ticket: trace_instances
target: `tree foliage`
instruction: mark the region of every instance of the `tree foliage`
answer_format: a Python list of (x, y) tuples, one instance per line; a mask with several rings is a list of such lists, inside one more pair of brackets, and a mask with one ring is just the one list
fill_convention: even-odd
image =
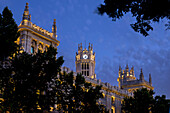
[[(170, 2), (169, 0), (131, 0), (104, 0), (104, 4), (101, 4), (98, 8), (98, 14), (104, 15), (103, 14), (105, 13), (114, 21), (123, 17), (126, 13), (131, 12), (132, 14), (132, 16), (136, 18), (136, 23), (132, 24), (131, 25), (135, 32), (139, 32), (143, 35), (146, 36), (150, 35), (147, 33), (151, 30), (153, 30), (153, 28), (151, 25), (152, 22), (158, 22), (163, 19), (165, 18), (169, 20), (170, 20)], [(166, 25), (169, 30), (170, 22), (170, 21), (166, 24)]]
[(61, 105), (57, 108), (59, 112), (60, 110), (67, 111), (70, 113), (105, 113), (106, 111), (103, 105), (100, 105), (98, 102), (99, 98), (101, 98), (103, 97), (101, 91), (100, 93), (101, 87), (102, 86), (92, 86), (91, 83), (89, 83), (85, 82), (85, 78), (82, 75), (78, 74), (77, 73), (76, 78), (73, 74), (73, 72), (69, 73), (68, 74), (64, 72), (65, 73), (60, 73), (58, 84), (56, 87), (58, 91), (57, 93), (58, 103), (56, 104)]
[(155, 98), (154, 105), (152, 109), (152, 113), (169, 113), (169, 109), (168, 100), (166, 100), (166, 96), (164, 95), (160, 96), (156, 96)]
[(1, 49), (0, 56), (0, 60), (5, 60), (6, 57), (7, 59), (7, 57), (12, 55), (17, 50), (18, 46), (14, 41), (16, 41), (20, 34), (18, 32), (18, 27), (14, 20), (12, 16), (13, 16), (13, 15), (9, 9), (7, 8), (9, 7), (5, 7), (2, 13), (1, 15), (0, 13), (0, 51)]
[(124, 98), (124, 100), (122, 106), (122, 111), (125, 113), (150, 113), (150, 110), (153, 113), (168, 113), (168, 101), (166, 100), (164, 94), (162, 97), (158, 96), (157, 95), (154, 99), (153, 94), (155, 93), (151, 90), (148, 90), (145, 88), (138, 90), (134, 92), (134, 96), (132, 97)]
[(1, 88), (2, 98), (5, 100), (0, 103), (2, 113), (3, 112), (7, 111), (14, 112), (23, 111), (27, 113), (28, 112), (50, 111), (50, 106), (54, 106), (56, 99), (55, 101), (56, 94), (54, 84), (55, 86), (55, 80), (57, 75), (60, 71), (60, 68), (63, 62), (62, 56), (57, 59), (56, 58), (56, 51), (57, 50), (52, 47), (50, 47), (47, 52), (42, 53), (38, 53), (35, 55), (28, 54), (24, 52), (22, 53), (17, 54), (14, 58), (9, 61), (8, 65), (4, 66), (0, 68), (1, 82)]
[(153, 97), (154, 92), (150, 90), (144, 89), (140, 89), (142, 90), (138, 90), (134, 92), (134, 96), (132, 97), (125, 98), (123, 102), (122, 110), (126, 113), (149, 113), (150, 109), (152, 106), (154, 100)]
[[(0, 48), (4, 50), (2, 50), (0, 56), (0, 112), (6, 112), (17, 113), (21, 112), (28, 113), (35, 113), (50, 112), (51, 107), (55, 108), (54, 105), (57, 105), (57, 111), (69, 111), (69, 113), (100, 113), (105, 111), (104, 106), (97, 104), (98, 99), (102, 97), (101, 91), (101, 86), (93, 86), (89, 83), (86, 83), (84, 77), (77, 75), (75, 79), (72, 73), (60, 73), (60, 70), (63, 63), (64, 62), (62, 57), (56, 58), (57, 50), (51, 46), (43, 53), (39, 52), (36, 54), (29, 54), (25, 52), (17, 52), (18, 45), (13, 41), (16, 41), (19, 36), (17, 25), (12, 17), (12, 13), (6, 7), (3, 12), (0, 16)], [(4, 59), (10, 56), (10, 59)], [(15, 56), (11, 55), (15, 53)]]

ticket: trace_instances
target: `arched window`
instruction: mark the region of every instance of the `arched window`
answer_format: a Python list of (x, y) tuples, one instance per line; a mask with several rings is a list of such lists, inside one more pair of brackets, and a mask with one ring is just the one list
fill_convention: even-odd
[(33, 55), (36, 51), (35, 52), (37, 43), (35, 40), (32, 40), (31, 45), (31, 52)]
[(38, 51), (42, 53), (43, 51), (43, 45), (40, 43), (39, 42)]
[(36, 51), (34, 51), (34, 46), (31, 46), (31, 52), (32, 54)]
[(111, 113), (115, 113), (115, 108), (116, 107), (112, 106), (111, 111)]
[(105, 94), (103, 93), (102, 92), (103, 98), (105, 98)]
[(113, 95), (111, 98), (111, 103), (114, 104), (115, 102), (115, 97)]

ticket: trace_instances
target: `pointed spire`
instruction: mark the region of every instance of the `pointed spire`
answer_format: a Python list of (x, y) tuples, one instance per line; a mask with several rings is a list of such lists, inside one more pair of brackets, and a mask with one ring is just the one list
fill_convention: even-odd
[(29, 6), (28, 8), (29, 3), (26, 3), (25, 10), (23, 11), (30, 11), (28, 10)]
[(28, 5), (30, 4), (26, 3), (25, 9), (23, 15), (23, 20), (27, 20), (30, 21), (31, 19), (31, 15), (29, 13), (29, 6)]
[(86, 48), (86, 39), (85, 41), (85, 50)]
[(141, 67), (140, 79), (142, 81), (144, 81), (144, 77), (143, 72)]
[(134, 75), (134, 66), (132, 66), (131, 70), (132, 72), (133, 77)]
[(122, 71), (120, 64), (119, 66), (119, 72)]
[(82, 43), (80, 43), (80, 49), (82, 52)]
[(53, 24), (52, 28), (53, 38), (57, 39), (56, 38), (56, 31), (57, 29), (56, 24), (56, 20), (55, 18)]
[(149, 74), (149, 83), (152, 87), (152, 81), (151, 74)]
[(88, 50), (91, 50), (91, 47), (89, 42)]
[(120, 65), (119, 68), (119, 77), (122, 77), (122, 70)]
[(127, 63), (126, 68), (128, 71), (129, 69), (128, 64)]

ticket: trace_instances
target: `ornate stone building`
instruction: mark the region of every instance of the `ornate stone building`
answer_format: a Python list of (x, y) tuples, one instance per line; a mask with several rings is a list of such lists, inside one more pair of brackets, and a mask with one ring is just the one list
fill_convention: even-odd
[[(99, 103), (104, 104), (109, 112), (110, 113), (121, 113), (121, 105), (123, 98), (130, 96), (133, 96), (133, 91), (140, 88), (144, 88), (153, 89), (152, 85), (151, 76), (150, 74), (149, 77), (149, 82), (148, 82), (144, 80), (144, 76), (142, 71), (141, 69), (140, 79), (136, 79), (133, 66), (129, 72), (129, 67), (127, 66), (125, 70), (122, 70), (120, 66), (119, 70), (119, 74), (118, 77), (119, 87), (110, 85), (109, 83), (104, 83), (99, 79), (97, 79), (95, 72), (95, 52), (93, 52), (93, 45), (89, 43), (88, 49), (82, 47), (82, 43), (78, 45), (78, 52), (76, 52), (75, 62), (76, 66), (76, 72), (74, 72), (75, 77), (78, 73), (82, 73), (82, 75), (84, 75), (86, 81), (92, 83), (92, 85), (96, 86), (97, 85), (102, 85), (102, 91), (104, 98), (100, 99), (99, 98)], [(52, 28), (52, 32), (50, 32), (36, 25), (31, 22), (31, 15), (29, 14), (28, 3), (27, 3), (24, 10), (23, 17), (21, 23), (18, 27), (19, 27), (20, 36), (17, 41), (18, 44), (21, 44), (21, 47), (22, 51), (27, 51), (25, 52), (34, 54), (38, 51), (42, 52), (44, 51), (51, 45), (56, 48), (59, 46), (59, 42), (60, 43), (57, 39), (56, 31), (57, 29), (56, 24), (56, 20), (55, 19)], [(66, 67), (61, 67), (63, 68), (61, 70), (66, 72), (68, 73), (72, 71), (70, 69)]]
[(18, 25), (19, 30), (18, 31), (20, 32), (20, 36), (17, 41), (18, 44), (21, 44), (21, 51), (26, 51), (28, 53), (33, 53), (33, 54), (39, 51), (42, 52), (44, 51), (51, 45), (56, 48), (58, 47), (60, 42), (57, 40), (56, 29), (57, 31), (56, 22), (55, 18), (54, 21), (52, 28), (52, 32), (50, 32), (36, 25), (31, 22), (31, 15), (29, 14), (28, 3), (26, 3), (25, 9), (23, 15), (22, 20), (19, 26)]
[[(153, 90), (151, 78), (151, 75), (149, 75), (149, 81), (148, 83), (145, 79), (144, 81), (144, 76), (142, 70), (141, 68), (141, 70), (140, 79), (136, 79), (134, 71), (134, 67), (132, 67), (130, 71), (128, 65), (127, 65), (125, 70), (122, 70), (120, 66), (119, 69), (119, 75), (118, 77), (119, 87), (110, 85), (109, 83), (103, 83), (100, 79), (96, 79), (95, 68), (95, 52), (93, 52), (93, 45), (89, 43), (88, 50), (85, 47), (83, 50), (82, 44), (83, 43), (79, 44), (78, 45), (78, 52), (76, 52), (75, 65), (76, 63), (76, 71), (75, 75), (76, 77), (76, 73), (80, 73), (85, 76), (86, 81), (91, 83), (95, 86), (96, 85), (102, 85), (102, 91), (104, 98), (100, 99), (99, 102), (99, 103), (104, 104), (109, 112), (110, 113), (121, 113), (121, 105), (123, 98), (130, 96), (133, 96), (133, 91), (137, 89), (144, 88), (151, 89)], [(67, 70), (65, 66), (64, 69), (66, 70), (62, 70), (65, 71), (70, 72), (70, 69), (68, 69)]]

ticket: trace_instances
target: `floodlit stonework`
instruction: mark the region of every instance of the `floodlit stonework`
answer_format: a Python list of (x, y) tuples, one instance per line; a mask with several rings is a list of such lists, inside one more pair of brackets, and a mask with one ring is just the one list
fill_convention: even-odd
[[(109, 112), (112, 113), (121, 113), (121, 104), (123, 100), (123, 98), (130, 96), (133, 96), (133, 91), (142, 88), (152, 89), (153, 90), (151, 78), (151, 75), (149, 75), (149, 81), (148, 83), (145, 79), (144, 81), (144, 76), (142, 70), (141, 68), (141, 70), (140, 79), (136, 79), (134, 72), (134, 67), (132, 67), (130, 71), (128, 65), (127, 65), (125, 70), (122, 70), (120, 66), (119, 69), (119, 75), (118, 77), (119, 87), (110, 85), (109, 83), (103, 83), (100, 79), (96, 79), (95, 68), (95, 52), (93, 52), (93, 48), (92, 44), (89, 43), (88, 49), (84, 48), (83, 50), (82, 44), (78, 44), (78, 54), (76, 51), (76, 57), (75, 61), (76, 67), (76, 71), (75, 75), (76, 77), (76, 73), (80, 73), (85, 76), (86, 81), (92, 83), (92, 85), (96, 86), (97, 85), (102, 85), (102, 91), (104, 98), (100, 99), (99, 102), (100, 103), (104, 104)], [(70, 70), (68, 69), (66, 70), (62, 70), (69, 72)], [(89, 71), (89, 74), (86, 73)], [(65, 69), (67, 68), (65, 67), (64, 67)]]
[[(99, 103), (104, 104), (109, 112), (110, 113), (121, 113), (121, 104), (124, 98), (126, 97), (133, 96), (133, 91), (137, 89), (144, 88), (153, 89), (151, 77), (151, 75), (149, 75), (149, 81), (148, 83), (145, 79), (144, 81), (144, 76), (142, 71), (141, 69), (140, 79), (136, 79), (134, 72), (134, 68), (133, 66), (129, 72), (129, 67), (127, 66), (125, 70), (122, 70), (120, 66), (119, 70), (118, 77), (119, 86), (113, 86), (108, 83), (104, 83), (99, 79), (97, 79), (95, 72), (95, 52), (93, 52), (93, 45), (89, 43), (88, 49), (82, 47), (82, 44), (78, 44), (78, 52), (76, 52), (75, 60), (76, 68), (76, 72), (74, 72), (74, 77), (75, 75), (76, 77), (77, 73), (81, 73), (84, 76), (86, 81), (92, 83), (92, 85), (96, 86), (97, 85), (102, 85), (102, 91), (104, 98), (100, 99), (99, 98)], [(32, 53), (33, 54), (39, 51), (43, 52), (51, 45), (56, 48), (58, 47), (60, 42), (57, 39), (56, 31), (57, 29), (56, 24), (56, 20), (55, 19), (52, 28), (52, 32), (50, 32), (36, 25), (31, 22), (31, 15), (29, 14), (28, 3), (27, 3), (23, 14), (23, 18), (20, 25), (18, 26), (20, 34), (21, 34), (16, 43), (21, 44), (21, 50), (31, 54)], [(72, 71), (67, 67), (62, 67), (61, 71), (68, 73)]]
[(52, 28), (52, 32), (50, 32), (36, 25), (31, 22), (31, 15), (29, 14), (28, 3), (26, 3), (25, 9), (24, 11), (22, 20), (19, 26), (18, 25), (19, 30), (18, 31), (20, 32), (20, 36), (17, 41), (18, 44), (21, 44), (21, 49), (22, 51), (26, 51), (28, 53), (33, 53), (33, 54), (39, 51), (42, 52), (43, 52), (51, 45), (56, 48), (58, 47), (60, 42), (57, 40), (56, 29), (57, 31), (56, 22), (55, 18), (54, 21)]

